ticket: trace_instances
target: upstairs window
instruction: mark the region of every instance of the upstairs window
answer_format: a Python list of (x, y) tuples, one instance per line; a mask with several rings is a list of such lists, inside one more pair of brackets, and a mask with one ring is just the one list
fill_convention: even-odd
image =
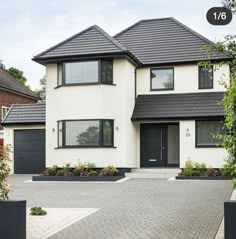
[(174, 88), (174, 68), (158, 68), (154, 69), (151, 69), (151, 90), (173, 90)]
[(216, 147), (221, 145), (222, 143), (222, 139), (220, 139), (215, 136), (220, 135), (222, 135), (222, 137), (225, 133), (223, 119), (222, 121), (216, 120), (203, 120), (201, 121), (196, 121), (196, 146), (199, 147)]
[(113, 62), (111, 61), (106, 61), (101, 60), (97, 61), (93, 61), (73, 62), (63, 63), (63, 65), (59, 64), (58, 67), (58, 85), (74, 85), (95, 84), (113, 84)]
[(212, 89), (213, 87), (213, 66), (209, 67), (199, 66), (199, 89)]
[(2, 120), (1, 118), (2, 121), (5, 117), (9, 109), (9, 107), (2, 106), (1, 113)]

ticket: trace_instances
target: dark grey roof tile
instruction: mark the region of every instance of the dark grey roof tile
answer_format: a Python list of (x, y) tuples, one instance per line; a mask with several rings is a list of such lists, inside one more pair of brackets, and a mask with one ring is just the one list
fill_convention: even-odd
[(36, 123), (45, 123), (46, 121), (46, 111), (45, 104), (43, 103), (39, 103), (35, 104), (18, 104), (12, 105), (6, 116), (3, 120), (2, 123), (3, 125), (14, 124)]
[[(155, 64), (172, 63), (194, 61), (198, 61), (210, 59), (225, 59), (229, 57), (218, 51), (212, 42), (173, 18), (162, 18), (156, 19), (142, 20), (133, 25), (114, 36), (114, 38), (118, 40), (123, 45), (144, 64), (149, 65)], [(210, 45), (212, 46), (210, 53), (206, 51), (206, 47)]]
[(223, 99), (224, 93), (222, 92), (208, 92), (204, 93), (194, 93), (178, 94), (156, 95), (139, 95), (136, 101), (135, 106), (132, 117), (132, 120), (158, 119), (171, 119), (176, 118), (180, 119), (184, 118), (207, 117), (214, 117), (218, 116), (220, 117), (225, 115), (223, 107), (218, 103)]

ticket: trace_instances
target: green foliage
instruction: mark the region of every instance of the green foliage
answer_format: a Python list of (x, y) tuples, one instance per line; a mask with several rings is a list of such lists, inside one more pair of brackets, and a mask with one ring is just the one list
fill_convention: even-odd
[(80, 162), (76, 165), (75, 166), (75, 167), (73, 171), (73, 175), (76, 176), (87, 176), (89, 172), (93, 170), (95, 167), (96, 169), (96, 165), (93, 163), (88, 163), (90, 162), (84, 163)]
[(202, 176), (201, 171), (196, 169), (195, 168), (192, 172), (192, 176)]
[(236, 12), (236, 0), (223, 0), (222, 2), (224, 7), (229, 8), (232, 12), (233, 13), (235, 14)]
[(56, 176), (64, 176), (64, 171), (62, 170), (58, 170)]
[(65, 164), (62, 168), (62, 172), (63, 170), (64, 174), (66, 174), (70, 172), (70, 163)]
[(44, 77), (40, 79), (40, 89), (37, 89), (34, 91), (38, 97), (40, 97), (42, 102), (46, 102), (46, 78), (44, 75)]
[(57, 169), (58, 169), (57, 165), (53, 165), (53, 167), (50, 167), (46, 169), (46, 175), (51, 176), (55, 176), (57, 173)]
[(9, 196), (8, 195), (11, 190), (11, 186), (7, 183), (7, 178), (10, 174), (10, 168), (9, 163), (11, 162), (10, 157), (10, 150), (9, 146), (0, 146), (0, 200), (8, 200), (9, 198)]
[(193, 169), (194, 167), (194, 162), (190, 160), (186, 160), (188, 161), (185, 161), (185, 168)]
[(17, 81), (23, 85), (27, 86), (26, 85), (27, 79), (24, 75), (24, 72), (14, 67), (9, 67), (11, 68), (7, 69), (7, 72), (14, 77)]
[(37, 216), (43, 216), (47, 214), (47, 212), (40, 207), (34, 207), (30, 209), (30, 215)]
[(182, 174), (185, 176), (192, 176), (193, 174), (193, 168), (184, 168)]
[(97, 176), (97, 172), (93, 170), (91, 171), (89, 171), (87, 175), (90, 176)]
[(109, 166), (102, 169), (100, 173), (101, 176), (113, 176), (118, 174), (119, 172), (119, 170), (115, 167), (111, 165), (109, 165)]
[(76, 176), (80, 176), (81, 173), (85, 171), (86, 167), (86, 163), (79, 162), (76, 166), (75, 164), (75, 167), (73, 171), (73, 175)]

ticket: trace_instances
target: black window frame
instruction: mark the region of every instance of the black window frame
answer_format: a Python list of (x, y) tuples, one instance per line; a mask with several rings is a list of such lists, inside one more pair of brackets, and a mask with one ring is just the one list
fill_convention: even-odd
[[(57, 87), (54, 88), (57, 88), (63, 86), (74, 86), (93, 85), (114, 85), (113, 82), (113, 59), (102, 59), (98, 60), (93, 60), (73, 61), (69, 61), (57, 63)], [(65, 73), (66, 69), (65, 65), (71, 63), (83, 63), (85, 62), (98, 62), (98, 81), (96, 82), (78, 83), (66, 83), (65, 78)], [(111, 73), (112, 80), (111, 78), (111, 83), (106, 83), (102, 82), (102, 62), (111, 62), (112, 70), (112, 75)], [(62, 77), (61, 84), (59, 84), (59, 76), (60, 72), (59, 71), (61, 65), (62, 73), (61, 71)]]
[[(72, 119), (73, 120), (69, 119), (65, 120), (61, 120), (57, 121), (57, 148), (115, 148), (114, 145), (114, 119)], [(99, 144), (97, 145), (66, 145), (66, 122), (77, 122), (80, 121), (99, 121)], [(103, 139), (104, 141), (103, 134), (103, 129), (104, 121), (110, 121), (112, 124), (112, 144), (110, 145), (104, 145)], [(60, 147), (59, 142), (59, 123), (62, 122), (62, 144)]]
[(214, 69), (212, 64), (210, 67), (211, 69), (212, 71), (211, 75), (212, 73), (212, 83), (211, 87), (202, 87), (200, 83), (201, 83), (201, 78), (200, 80), (201, 73), (200, 75), (201, 68), (209, 68), (209, 67), (199, 66), (198, 67), (198, 89), (201, 89), (199, 90), (204, 89), (213, 89), (214, 87)]
[(224, 118), (209, 118), (207, 119), (201, 119), (195, 120), (195, 148), (220, 148), (224, 147), (220, 144), (210, 145), (198, 145), (198, 133), (197, 135), (198, 124), (199, 122), (208, 121), (215, 121), (219, 122), (220, 121), (224, 122)]
[[(174, 67), (170, 66), (168, 67), (151, 67), (150, 70), (150, 91), (169, 91), (174, 90), (175, 82), (175, 80)], [(153, 89), (152, 84), (152, 71), (155, 70), (167, 70), (170, 69), (173, 71), (173, 87), (171, 88), (160, 88), (156, 89), (158, 88)]]

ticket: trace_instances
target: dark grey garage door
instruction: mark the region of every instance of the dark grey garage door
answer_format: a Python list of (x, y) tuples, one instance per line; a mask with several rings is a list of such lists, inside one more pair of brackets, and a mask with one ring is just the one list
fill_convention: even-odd
[(42, 172), (45, 168), (45, 130), (41, 129), (39, 130), (16, 130), (14, 134), (14, 173), (17, 174), (37, 174)]

